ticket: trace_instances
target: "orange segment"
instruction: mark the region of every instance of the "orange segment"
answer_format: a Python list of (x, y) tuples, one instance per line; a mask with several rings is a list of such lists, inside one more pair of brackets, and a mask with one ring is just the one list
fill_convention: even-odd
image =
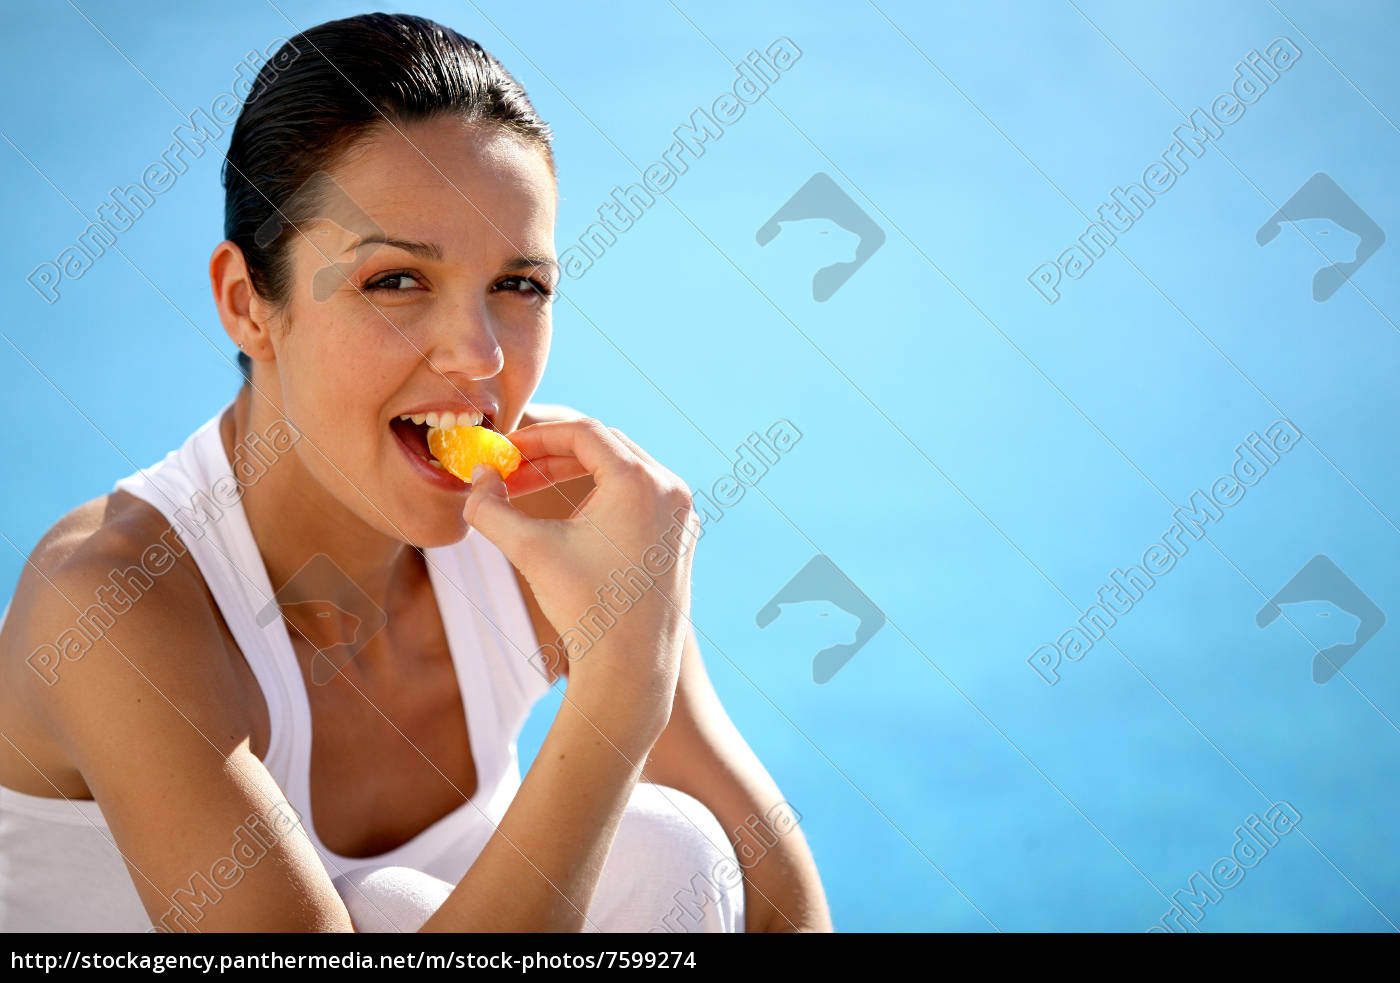
[(447, 471), (464, 481), (470, 483), (473, 469), (477, 464), (485, 464), (494, 468), (505, 480), (521, 465), (522, 457), (517, 448), (503, 435), (481, 426), (471, 427), (433, 428), (428, 431), (428, 444), (431, 452)]

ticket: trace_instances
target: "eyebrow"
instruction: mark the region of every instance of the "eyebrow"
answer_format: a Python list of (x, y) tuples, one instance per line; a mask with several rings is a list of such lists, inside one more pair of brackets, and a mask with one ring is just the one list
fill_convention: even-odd
[(548, 257), (517, 256), (503, 265), (503, 270), (514, 270), (540, 267), (557, 270), (559, 266), (556, 260)]
[(378, 243), (400, 249), (415, 255), (425, 256), (441, 262), (443, 255), (442, 249), (438, 244), (394, 238), (384, 235), (369, 235), (356, 240), (351, 246), (344, 250), (342, 254), (357, 251), (364, 245)]
[[(441, 246), (435, 243), (395, 238), (384, 235), (371, 235), (359, 239), (341, 254), (357, 251), (361, 246), (377, 243), (400, 249), (415, 255), (424, 256), (442, 262), (444, 253)], [(532, 256), (520, 255), (509, 260), (503, 265), (502, 270), (513, 270), (542, 267), (558, 270), (559, 264), (555, 259), (544, 256)]]

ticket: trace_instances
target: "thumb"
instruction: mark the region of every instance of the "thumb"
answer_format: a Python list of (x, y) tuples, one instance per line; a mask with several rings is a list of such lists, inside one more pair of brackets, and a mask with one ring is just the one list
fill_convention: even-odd
[(496, 471), (488, 465), (480, 464), (473, 468), (471, 489), (465, 502), (463, 515), (468, 525), (477, 529), (512, 560), (517, 549), (529, 535), (532, 520), (510, 505), (508, 493), (505, 484)]

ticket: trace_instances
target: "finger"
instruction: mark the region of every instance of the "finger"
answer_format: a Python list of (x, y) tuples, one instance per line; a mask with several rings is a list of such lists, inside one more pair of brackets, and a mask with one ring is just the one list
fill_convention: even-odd
[(598, 490), (596, 483), (579, 502), (573, 503), (573, 510), (572, 515), (577, 515), (583, 512)]
[(610, 427), (610, 432), (621, 442), (635, 453), (640, 459), (658, 469), (662, 468), (658, 461), (618, 428)]
[(464, 505), (463, 515), (468, 525), (477, 529), (515, 564), (533, 532), (532, 524), (539, 522), (525, 515), (510, 504), (505, 483), (494, 469), (487, 465), (478, 465), (474, 468), (472, 485)]
[(521, 496), (589, 473), (575, 457), (549, 456), (540, 459), (524, 459), (519, 467), (506, 481), (506, 487), (511, 497)]
[(524, 456), (533, 460), (552, 456), (576, 458), (587, 472), (602, 480), (609, 475), (629, 466), (644, 462), (629, 446), (618, 439), (606, 426), (593, 419), (553, 421), (531, 425), (512, 432), (508, 437)]

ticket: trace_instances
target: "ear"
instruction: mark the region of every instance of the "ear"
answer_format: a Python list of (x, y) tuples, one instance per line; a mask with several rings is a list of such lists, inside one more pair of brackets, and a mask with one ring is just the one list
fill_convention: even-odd
[(241, 249), (231, 241), (225, 240), (218, 245), (212, 254), (209, 268), (213, 295), (224, 330), (240, 349), (255, 361), (272, 361), (275, 357), (269, 324), (273, 316), (273, 307), (256, 294)]

